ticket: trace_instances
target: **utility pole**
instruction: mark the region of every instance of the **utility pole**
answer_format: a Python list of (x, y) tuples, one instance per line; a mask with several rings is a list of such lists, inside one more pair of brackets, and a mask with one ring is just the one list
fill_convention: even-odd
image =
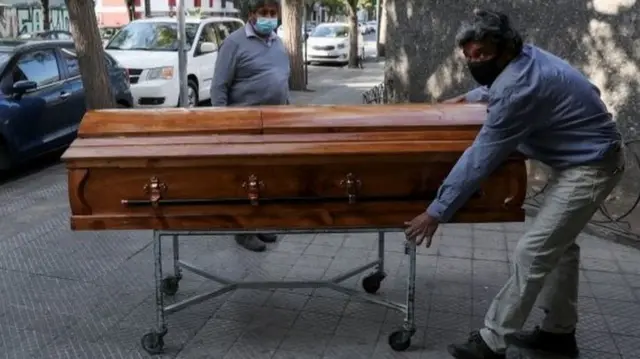
[(145, 9), (144, 10), (145, 18), (150, 18), (151, 16), (151, 0), (146, 0), (144, 1), (144, 5)]
[(308, 64), (307, 49), (308, 51), (307, 42), (307, 16), (308, 16), (307, 11), (307, 5), (305, 2), (304, 6), (303, 17), (303, 23), (302, 38), (304, 42), (304, 59), (305, 81), (305, 87), (308, 86)]
[(178, 23), (178, 37), (179, 41), (178, 46), (178, 55), (179, 67), (178, 71), (179, 75), (180, 93), (180, 101), (181, 107), (189, 107), (188, 94), (187, 69), (186, 42), (185, 12), (185, 0), (179, 0), (178, 7), (177, 21)]

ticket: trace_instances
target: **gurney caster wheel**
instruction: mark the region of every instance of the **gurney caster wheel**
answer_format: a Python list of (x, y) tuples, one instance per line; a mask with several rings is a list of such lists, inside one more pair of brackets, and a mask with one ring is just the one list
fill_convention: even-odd
[(141, 344), (144, 350), (151, 355), (163, 353), (164, 342), (163, 339), (163, 335), (155, 332), (150, 332), (146, 334), (141, 338)]
[(385, 273), (375, 272), (365, 277), (362, 281), (362, 286), (365, 291), (370, 294), (374, 294), (380, 289), (381, 283), (385, 277)]
[(411, 341), (412, 333), (408, 331), (404, 330), (399, 330), (390, 334), (388, 338), (388, 343), (394, 351), (404, 351), (408, 349), (411, 345)]
[(179, 287), (179, 280), (177, 277), (173, 276), (168, 276), (162, 280), (161, 291), (166, 295), (171, 296), (175, 295), (178, 291)]

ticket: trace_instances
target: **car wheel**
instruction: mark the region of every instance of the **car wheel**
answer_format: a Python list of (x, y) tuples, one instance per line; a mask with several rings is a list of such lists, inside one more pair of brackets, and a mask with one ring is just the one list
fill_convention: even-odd
[(194, 80), (189, 80), (188, 82), (188, 86), (187, 99), (188, 103), (187, 107), (190, 108), (197, 107), (198, 103), (199, 103), (198, 94), (198, 87)]

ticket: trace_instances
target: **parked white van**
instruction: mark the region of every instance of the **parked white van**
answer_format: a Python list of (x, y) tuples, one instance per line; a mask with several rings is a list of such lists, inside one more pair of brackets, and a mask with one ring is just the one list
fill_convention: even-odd
[[(105, 46), (105, 50), (123, 66), (128, 69), (135, 107), (179, 107), (179, 91), (177, 18), (171, 17), (135, 20), (122, 28)], [(210, 88), (213, 77), (218, 48), (223, 40), (232, 32), (245, 25), (239, 18), (211, 17), (209, 18), (186, 18), (186, 26), (188, 91), (188, 106), (192, 107), (210, 98)]]

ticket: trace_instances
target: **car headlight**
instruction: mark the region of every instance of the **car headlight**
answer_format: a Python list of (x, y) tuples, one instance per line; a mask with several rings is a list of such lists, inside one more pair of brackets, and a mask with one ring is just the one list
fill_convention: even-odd
[(168, 67), (161, 67), (149, 69), (147, 73), (147, 80), (164, 79), (168, 80), (173, 78), (174, 72), (174, 68), (170, 66)]
[(343, 43), (342, 44), (338, 44), (337, 47), (339, 49), (343, 49), (347, 46)]

